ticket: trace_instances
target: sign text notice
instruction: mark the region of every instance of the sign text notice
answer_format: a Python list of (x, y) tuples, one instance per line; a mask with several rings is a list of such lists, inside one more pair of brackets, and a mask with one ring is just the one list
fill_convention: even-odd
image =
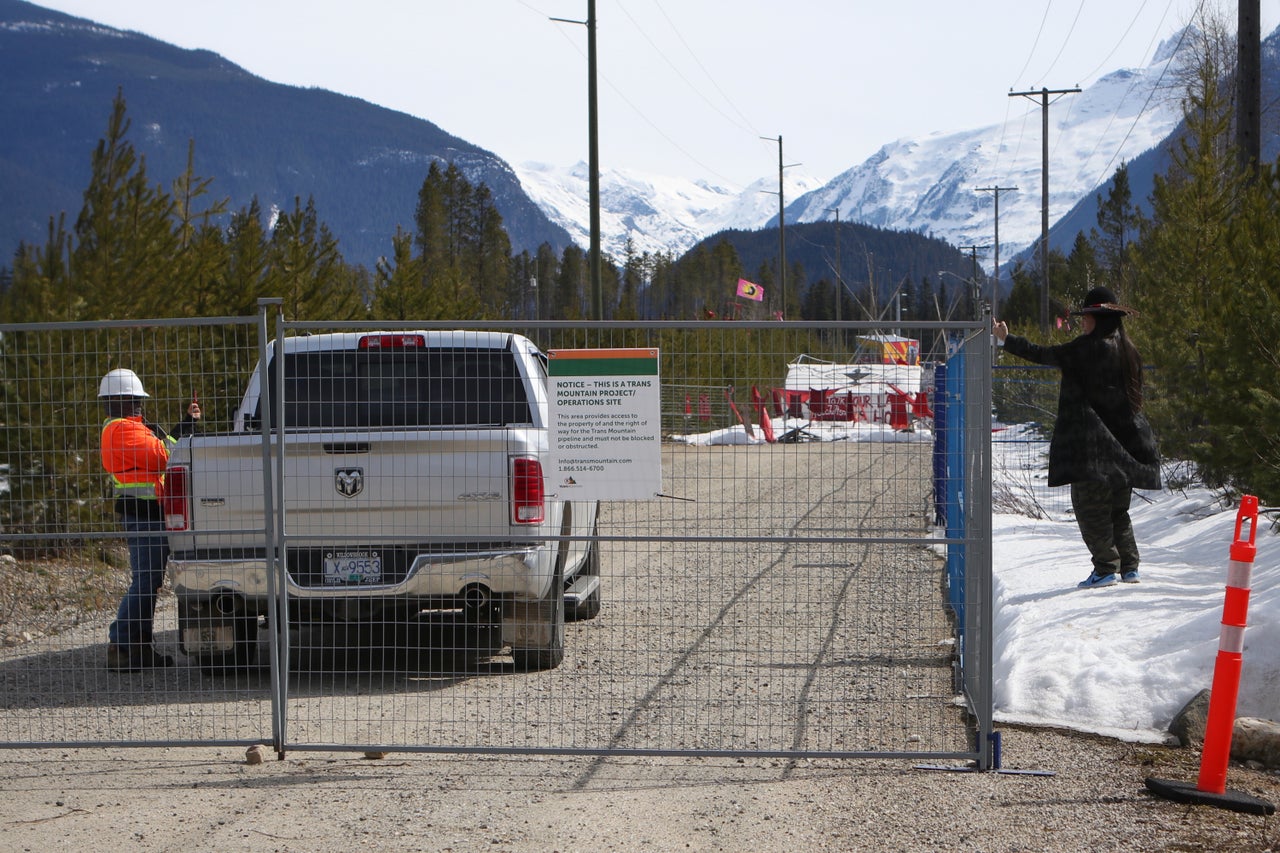
[(658, 350), (649, 348), (549, 350), (551, 460), (547, 477), (548, 491), (565, 500), (651, 499), (661, 492), (661, 425)]

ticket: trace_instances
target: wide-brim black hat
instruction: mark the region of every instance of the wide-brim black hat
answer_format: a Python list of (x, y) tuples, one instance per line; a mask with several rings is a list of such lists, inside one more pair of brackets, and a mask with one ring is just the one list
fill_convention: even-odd
[(1135, 309), (1117, 303), (1115, 294), (1108, 288), (1099, 286), (1091, 289), (1086, 295), (1078, 309), (1070, 312), (1074, 315), (1092, 314), (1103, 315), (1132, 316), (1137, 314)]

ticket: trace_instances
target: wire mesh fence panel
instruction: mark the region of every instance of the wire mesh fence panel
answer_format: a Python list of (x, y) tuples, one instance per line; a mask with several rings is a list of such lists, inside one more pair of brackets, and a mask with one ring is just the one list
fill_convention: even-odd
[(1001, 364), (992, 370), (992, 392), (993, 410), (997, 420), (992, 437), (994, 465), (998, 466), (992, 477), (994, 510), (1044, 518), (1068, 518), (1071, 511), (1068, 489), (1049, 489), (1045, 484), (1047, 477), (1048, 445), (1056, 417), (1059, 373), (1056, 368), (1034, 365)]
[[(995, 511), (1056, 520), (1069, 520), (1074, 517), (1068, 486), (1047, 487), (1048, 452), (1057, 413), (1060, 373), (1055, 367), (1015, 363), (1016, 359), (1004, 356), (1005, 363), (993, 367), (991, 384), (993, 407), (998, 423), (992, 437), (993, 451), (993, 507)], [(1159, 387), (1150, 379), (1151, 367), (1143, 389), (1148, 404)]]
[[(911, 337), (865, 330), (875, 354), (846, 352), (827, 330), (744, 328), (543, 328), (528, 332), (549, 353), (648, 348), (661, 354), (659, 485), (643, 499), (568, 500), (570, 483), (545, 476), (543, 503), (531, 510), (515, 463), (555, 456), (548, 424), (556, 404), (544, 365), (522, 360), (519, 340), (476, 333), (361, 329), (307, 325), (311, 347), (357, 355), (340, 372), (358, 377), (350, 390), (376, 419), (407, 392), (363, 377), (414, 374), (438, 404), (459, 409), (466, 399), (442, 379), (470, 370), (465, 385), (495, 388), (493, 374), (522, 376), (521, 400), (502, 422), (473, 423), (461, 415), (443, 427), (385, 422), (357, 441), (354, 433), (294, 434), (287, 412), (309, 408), (289, 392), (324, 394), (335, 385), (301, 380), (300, 373), (320, 369), (298, 357), (284, 363), (285, 457), (283, 489), (288, 567), (288, 696), (285, 739), (291, 748), (374, 747), (451, 750), (710, 752), (789, 754), (970, 754), (971, 737), (954, 682), (955, 630), (933, 537), (932, 435), (926, 373), (904, 348), (899, 364), (883, 347)], [(299, 514), (352, 513), (361, 499), (383, 508), (338, 531)], [(603, 436), (601, 457), (633, 454)], [(698, 398), (718, 393), (717, 407), (699, 411)], [(328, 455), (313, 455), (308, 442), (329, 443)], [(327, 559), (342, 563), (341, 578), (320, 565)], [(506, 368), (492, 351), (514, 354)], [(426, 353), (449, 350), (448, 363)], [(639, 476), (622, 464), (619, 479)]]
[[(271, 735), (268, 678), (212, 681), (181, 651), (179, 605), (169, 584), (158, 591), (151, 620), (148, 590), (164, 570), (166, 536), (134, 531), (132, 543), (150, 567), (152, 580), (134, 587), (129, 533), (123, 528), (111, 479), (104, 471), (103, 437), (107, 422), (132, 420), (151, 437), (148, 425), (161, 424), (171, 432), (194, 401), (199, 403), (206, 431), (227, 428), (257, 356), (257, 319), (231, 321), (49, 324), (0, 327), (0, 359), (3, 363), (0, 403), (0, 673), (0, 740), (5, 744), (106, 744), (250, 741)], [(143, 388), (104, 386), (109, 371), (131, 369)], [(146, 393), (138, 413), (122, 397)], [(142, 478), (120, 473), (128, 485), (144, 485)], [(148, 515), (158, 519), (158, 501), (151, 499)]]
[[(972, 715), (955, 668), (982, 661), (975, 643), (963, 652), (935, 498), (955, 490), (938, 481), (931, 370), (919, 363), (920, 341), (939, 341), (954, 328), (884, 329), (868, 324), (663, 323), (478, 327), (285, 323), (264, 313), (260, 318), (5, 327), (0, 494), (4, 650), (0, 650), (0, 716), (5, 744), (245, 743), (270, 739), (281, 748), (975, 757)], [(104, 418), (129, 419), (98, 398), (100, 380), (126, 367), (146, 386), (146, 419), (171, 427), (198, 401), (202, 424), (170, 443), (162, 482), (103, 472)], [(121, 639), (118, 609), (147, 555), (166, 569), (149, 633)], [(164, 528), (121, 530), (117, 496), (148, 482), (159, 490)], [(989, 421), (968, 412), (959, 444), (989, 456)], [(140, 543), (161, 543), (164, 555), (137, 553)]]

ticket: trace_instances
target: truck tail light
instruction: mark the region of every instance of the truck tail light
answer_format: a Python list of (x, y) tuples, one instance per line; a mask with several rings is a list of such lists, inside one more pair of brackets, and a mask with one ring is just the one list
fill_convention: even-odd
[(517, 524), (532, 524), (541, 523), (545, 516), (545, 499), (543, 481), (543, 474), (540, 462), (536, 458), (517, 457), (512, 460), (512, 504), (513, 522)]
[(190, 507), (188, 469), (184, 466), (175, 466), (167, 470), (165, 478), (165, 486), (161, 502), (166, 529), (179, 531), (188, 529), (190, 524)]
[(395, 349), (418, 348), (424, 347), (426, 343), (424, 335), (416, 334), (375, 334), (362, 336), (358, 342), (358, 348), (362, 350), (375, 349)]

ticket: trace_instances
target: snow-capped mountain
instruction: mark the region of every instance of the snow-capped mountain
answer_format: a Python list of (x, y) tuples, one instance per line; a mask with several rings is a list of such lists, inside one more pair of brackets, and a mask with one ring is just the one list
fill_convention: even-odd
[[(762, 178), (744, 189), (682, 178), (649, 175), (626, 169), (602, 170), (600, 183), (602, 251), (620, 261), (624, 256), (627, 239), (631, 238), (635, 253), (669, 252), (679, 255), (710, 234), (729, 229), (756, 229), (778, 215), (777, 178)], [(526, 194), (556, 223), (564, 227), (581, 247), (589, 245), (589, 174), (587, 165), (581, 162), (569, 170), (538, 163), (527, 163), (514, 167)], [(821, 181), (796, 171), (784, 172), (784, 204), (822, 186)]]
[[(979, 187), (1017, 187), (1017, 191), (1001, 192), (999, 231), (1001, 256), (1005, 259), (1039, 239), (1042, 191), (1041, 95), (1033, 100), (1017, 99), (1011, 103), (1013, 117), (1004, 123), (969, 131), (933, 134), (921, 140), (902, 139), (886, 145), (872, 157), (788, 206), (788, 221), (807, 222), (833, 218), (828, 209), (838, 208), (842, 219), (886, 228), (926, 232), (957, 245), (992, 245), (995, 231), (994, 194)], [(1049, 111), (1049, 220), (1055, 222), (1087, 194), (1096, 192), (1120, 165), (1156, 145), (1173, 131), (1181, 117), (1174, 80), (1175, 48), (1180, 42), (1176, 36), (1162, 44), (1149, 67), (1113, 71), (1079, 93), (1051, 97)]]
[[(994, 193), (978, 191), (980, 187), (1017, 187), (1000, 195), (1000, 255), (1005, 259), (1039, 239), (1040, 230), (1042, 145), (1040, 97), (1011, 99), (1007, 122), (973, 130), (935, 133), (921, 139), (899, 139), (825, 184), (796, 172), (785, 174), (786, 222), (793, 223), (834, 219), (838, 208), (840, 220), (932, 235), (957, 245), (991, 245), (994, 240)], [(1177, 126), (1180, 116), (1174, 70), (1179, 36), (1162, 44), (1150, 66), (1111, 72), (1079, 93), (1052, 98), (1049, 110), (1049, 214), (1052, 223), (1108, 180), (1118, 166), (1161, 142)], [(612, 169), (601, 174), (601, 226), (603, 249), (620, 259), (628, 236), (638, 251), (681, 253), (705, 237), (727, 228), (752, 229), (764, 227), (777, 217), (777, 177), (765, 177), (743, 189)], [(589, 242), (588, 174), (584, 163), (568, 170), (528, 163), (515, 169), (527, 194), (583, 247)]]

